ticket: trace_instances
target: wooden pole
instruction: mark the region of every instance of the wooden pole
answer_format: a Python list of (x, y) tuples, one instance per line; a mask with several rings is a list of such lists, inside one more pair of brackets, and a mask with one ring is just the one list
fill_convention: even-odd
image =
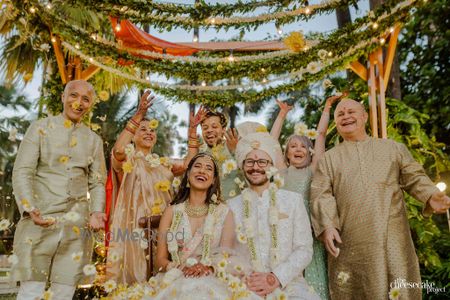
[(369, 56), (369, 76), (368, 80), (369, 92), (369, 110), (370, 124), (372, 132), (372, 137), (378, 137), (378, 121), (377, 112), (376, 89), (376, 80), (375, 71), (376, 57), (372, 52)]
[(384, 74), (384, 69), (383, 52), (381, 47), (374, 53), (377, 59), (377, 83), (378, 101), (377, 103), (379, 120), (379, 126), (381, 138), (387, 139), (387, 124), (386, 107), (385, 94), (386, 90), (385, 89)]

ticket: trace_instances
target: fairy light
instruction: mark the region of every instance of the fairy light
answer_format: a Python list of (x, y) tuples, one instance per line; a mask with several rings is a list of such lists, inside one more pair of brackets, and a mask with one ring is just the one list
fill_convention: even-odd
[(392, 27), (390, 27), (389, 32), (392, 33), (394, 32), (394, 28)]
[(46, 8), (50, 10), (51, 8), (52, 10), (52, 4), (50, 3), (49, 2), (46, 6)]
[(232, 49), (228, 58), (229, 63), (230, 62), (234, 62), (235, 61), (235, 57), (233, 55), (233, 51)]
[(332, 57), (333, 56), (333, 52), (329, 51), (328, 54), (329, 57)]
[(267, 83), (267, 79), (265, 78), (263, 78), (262, 83), (265, 84)]
[(91, 62), (91, 64), (94, 60), (91, 56), (89, 59), (89, 62)]
[(195, 34), (193, 37), (193, 41), (194, 43), (198, 42), (198, 36)]
[(51, 42), (54, 43), (56, 43), (57, 40), (56, 39), (53, 35), (51, 38)]
[(205, 87), (206, 86), (206, 82), (204, 81), (202, 81), (201, 84), (201, 86)]
[(444, 192), (446, 190), (447, 186), (445, 182), (438, 182), (436, 185), (437, 188), (442, 192)]
[(377, 29), (379, 27), (378, 23), (373, 23), (372, 27), (373, 29)]
[(34, 7), (30, 7), (29, 11), (34, 14), (36, 12), (36, 8)]
[(215, 18), (212, 18), (210, 21), (211, 24), (215, 24), (216, 20)]
[(261, 72), (264, 73), (265, 73), (266, 69), (265, 71), (265, 68), (261, 68)]
[(80, 47), (79, 43), (76, 43), (75, 46), (76, 49), (80, 49)]
[(308, 6), (305, 10), (305, 14), (310, 14), (311, 12), (311, 10)]
[(283, 34), (283, 32), (282, 28), (278, 25), (276, 25), (276, 29), (278, 34), (281, 35)]
[(149, 81), (150, 79), (150, 77), (148, 76), (146, 76), (146, 80)]
[(383, 45), (385, 44), (386, 40), (383, 38), (380, 39), (380, 44)]
[(121, 27), (121, 20), (119, 17), (117, 20), (117, 25), (116, 23), (115, 30), (116, 32), (120, 32), (122, 28)]

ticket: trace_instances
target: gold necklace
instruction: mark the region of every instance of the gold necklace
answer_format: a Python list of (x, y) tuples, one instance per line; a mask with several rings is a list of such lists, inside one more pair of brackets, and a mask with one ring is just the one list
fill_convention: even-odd
[(209, 206), (205, 204), (206, 205), (198, 206), (192, 206), (189, 202), (188, 200), (187, 202), (186, 200), (184, 209), (186, 213), (189, 217), (198, 218), (207, 215)]

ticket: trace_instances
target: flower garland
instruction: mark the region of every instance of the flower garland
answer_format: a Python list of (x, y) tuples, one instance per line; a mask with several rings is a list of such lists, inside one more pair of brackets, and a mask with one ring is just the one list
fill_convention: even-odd
[[(279, 8), (272, 13), (265, 13), (258, 15), (254, 15), (254, 9), (265, 5), (260, 3), (252, 3), (256, 5), (250, 5), (240, 2), (232, 4), (225, 8), (226, 13), (219, 11), (207, 10), (212, 6), (203, 2), (188, 11), (176, 10), (160, 12), (154, 11), (155, 5), (147, 2), (144, 6), (131, 3), (124, 5), (122, 0), (120, 5), (113, 5), (117, 3), (112, 3), (82, 0), (77, 0), (77, 4), (85, 8), (97, 11), (106, 14), (120, 16), (127, 19), (141, 23), (150, 23), (157, 28), (166, 29), (170, 29), (179, 27), (190, 30), (199, 26), (213, 27), (218, 30), (223, 29), (257, 28), (261, 25), (275, 21), (280, 25), (295, 22), (299, 20), (307, 20), (316, 15), (328, 13), (337, 8), (344, 7), (359, 2), (356, 0), (325, 0), (318, 4), (299, 7), (295, 5), (290, 9), (282, 11), (279, 9), (286, 5), (279, 5), (279, 1), (267, 1), (267, 5), (272, 6), (278, 4)], [(253, 16), (230, 16), (234, 13), (242, 14), (244, 12), (252, 12)]]
[[(250, 253), (250, 257), (254, 270), (258, 272), (264, 272), (264, 267), (256, 250), (254, 236), (255, 238), (255, 230), (253, 226), (255, 222), (254, 218), (255, 218), (251, 211), (251, 193), (249, 189), (246, 189), (243, 193), (243, 214), (244, 218), (243, 223), (245, 234), (245, 243), (246, 243)], [(269, 217), (269, 221), (271, 237), (270, 250), (270, 268), (273, 269), (278, 264), (279, 254), (278, 234), (279, 212), (277, 204), (276, 193), (278, 189), (275, 184), (271, 183), (269, 187), (270, 198)]]
[[(213, 227), (215, 218), (215, 214), (217, 205), (210, 204), (208, 208), (208, 213), (204, 224), (202, 244), (202, 256), (200, 262), (205, 265), (211, 265), (210, 255), (211, 247), (210, 247), (213, 234)], [(169, 231), (174, 238), (183, 217), (183, 211), (185, 206), (185, 202), (174, 210), (174, 213)], [(168, 250), (171, 255), (173, 264), (170, 266), (176, 267), (181, 264), (180, 258), (178, 252), (178, 244), (177, 239), (173, 238), (167, 242), (168, 246)]]
[[(369, 26), (378, 19), (368, 16), (360, 20), (355, 20), (355, 23), (338, 30), (320, 43), (299, 54), (284, 52), (286, 54), (273, 57), (269, 56), (257, 60), (241, 61), (236, 61), (232, 63), (206, 63), (202, 64), (192, 63), (187, 64), (183, 61), (165, 61), (143, 59), (124, 52), (112, 45), (103, 44), (99, 41), (93, 40), (89, 34), (67, 24), (67, 21), (40, 7), (38, 14), (52, 26), (54, 31), (59, 33), (66, 41), (70, 41), (78, 51), (81, 47), (75, 43), (82, 41), (83, 52), (89, 51), (84, 57), (89, 61), (96, 56), (106, 56), (115, 58), (114, 60), (123, 59), (133, 61), (136, 66), (142, 69), (147, 69), (173, 77), (177, 77), (189, 80), (205, 81), (209, 82), (229, 77), (240, 78), (249, 76), (253, 78), (265, 78), (269, 74), (284, 73), (288, 70), (294, 70), (305, 66), (310, 62), (318, 57), (318, 49), (332, 49), (338, 54), (342, 51), (346, 51), (354, 45), (355, 41), (366, 40), (383, 33), (381, 23), (378, 29), (373, 29)], [(400, 3), (406, 3), (399, 0), (390, 0), (377, 12), (377, 16), (390, 10), (389, 16), (394, 13), (400, 13), (399, 10), (405, 7), (394, 7)], [(222, 88), (215, 86), (203, 86), (199, 84), (192, 90), (217, 90)], [(368, 30), (360, 30), (362, 26)], [(139, 82), (145, 84), (142, 78)], [(133, 80), (132, 76), (125, 77)], [(384, 17), (377, 20), (380, 22)]]

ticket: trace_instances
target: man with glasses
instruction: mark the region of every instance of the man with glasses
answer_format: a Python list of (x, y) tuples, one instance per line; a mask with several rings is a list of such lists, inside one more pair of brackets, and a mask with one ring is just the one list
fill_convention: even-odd
[(284, 190), (278, 189), (277, 184), (270, 182), (270, 174), (274, 173), (273, 163), (280, 146), (267, 132), (259, 132), (247, 135), (238, 142), (236, 152), (237, 161), (248, 183), (249, 187), (243, 190), (240, 196), (230, 199), (228, 203), (234, 214), (238, 240), (236, 249), (243, 259), (250, 262), (252, 272), (245, 276), (245, 282), (249, 290), (262, 297), (270, 295), (282, 298), (282, 293), (290, 299), (320, 299), (308, 285), (303, 277), (302, 272), (312, 259), (312, 235), (308, 216), (300, 194)]

